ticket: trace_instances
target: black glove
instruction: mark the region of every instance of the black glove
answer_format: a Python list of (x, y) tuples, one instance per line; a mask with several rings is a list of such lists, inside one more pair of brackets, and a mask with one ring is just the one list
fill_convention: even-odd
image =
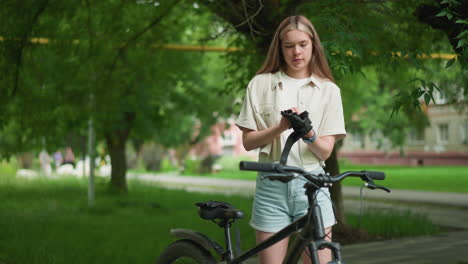
[(289, 120), (294, 131), (295, 132), (297, 133), (299, 137), (303, 137), (312, 129), (312, 125), (310, 120), (308, 116), (308, 112), (306, 111), (303, 112), (299, 115), (295, 112), (291, 110), (283, 110), (285, 111), (281, 111), (281, 115), (288, 119)]

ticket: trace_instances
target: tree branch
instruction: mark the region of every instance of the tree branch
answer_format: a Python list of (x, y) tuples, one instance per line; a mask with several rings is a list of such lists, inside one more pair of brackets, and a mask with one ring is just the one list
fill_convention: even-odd
[[(453, 50), (459, 54), (462, 52), (462, 48), (457, 48), (458, 39), (457, 36), (462, 32), (463, 28), (463, 24), (458, 24), (444, 16), (440, 17), (436, 16), (442, 9), (436, 6), (426, 4), (422, 4), (415, 10), (414, 14), (420, 22), (428, 25), (435, 29), (441, 30), (446, 34), (453, 49)], [(468, 17), (468, 1), (464, 1), (458, 9), (461, 13), (460, 14), (461, 17)]]
[(22, 60), (23, 52), (29, 42), (29, 38), (31, 33), (34, 26), (37, 22), (40, 16), (45, 10), (49, 3), (49, 1), (48, 0), (44, 0), (36, 11), (30, 24), (29, 23), (29, 28), (26, 30), (21, 38), (15, 64), (16, 66), (14, 76), (14, 83), (12, 92), (11, 96), (15, 96), (15, 95), (19, 88), (19, 81), (20, 69), (22, 65)]
[(175, 6), (183, 0), (178, 0), (175, 2), (169, 7), (159, 16), (154, 19), (145, 27), (140, 31), (136, 33), (129, 39), (119, 48), (118, 48), (116, 56), (115, 56), (111, 65), (107, 76), (107, 80), (109, 80), (112, 74), (116, 64), (119, 58), (123, 57), (127, 50), (129, 46), (137, 40), (144, 34), (162, 21), (163, 18), (166, 17)]

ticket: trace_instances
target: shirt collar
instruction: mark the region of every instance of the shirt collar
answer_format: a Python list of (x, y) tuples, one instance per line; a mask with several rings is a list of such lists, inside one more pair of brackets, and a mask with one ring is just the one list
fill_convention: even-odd
[[(272, 90), (273, 90), (277, 87), (279, 87), (281, 89), (282, 89), (283, 79), (283, 74), (286, 74), (282, 71), (278, 71), (278, 72), (272, 74), (272, 83), (274, 83), (273, 87), (272, 85)], [(312, 75), (308, 78), (308, 82), (307, 82), (310, 87), (316, 87), (319, 89), (321, 89), (324, 85), (324, 81)]]

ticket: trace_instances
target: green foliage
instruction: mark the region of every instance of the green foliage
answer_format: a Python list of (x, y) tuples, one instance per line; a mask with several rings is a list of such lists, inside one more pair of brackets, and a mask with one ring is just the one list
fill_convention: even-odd
[(17, 168), (16, 165), (16, 159), (12, 159), (8, 162), (5, 160), (1, 160), (0, 163), (0, 176), (5, 179), (9, 178), (13, 178), (13, 177), (16, 173)]
[(431, 102), (436, 103), (432, 93), (436, 90), (440, 92), (440, 90), (437, 85), (430, 81), (426, 83), (426, 81), (419, 78), (415, 78), (408, 83), (420, 83), (410, 91), (402, 91), (397, 94), (397, 99), (393, 108), (391, 116), (398, 112), (401, 106), (407, 106), (411, 109), (417, 109), (421, 112), (421, 105), (420, 98), (422, 97), (424, 98), (424, 102), (427, 106)]
[[(350, 76), (365, 75), (365, 71), (376, 71), (376, 78), (381, 82), (391, 82), (386, 89), (385, 101), (380, 102), (386, 106), (375, 105), (374, 109), (389, 117), (398, 112), (400, 108), (404, 108), (404, 116), (399, 118), (405, 120), (419, 120), (422, 114), (414, 114), (414, 110), (419, 109), (420, 105), (419, 100), (421, 96), (427, 102), (433, 98), (434, 87), (449, 91), (451, 86), (466, 87), (466, 78), (462, 77), (463, 73), (453, 79), (454, 83), (444, 86), (439, 83), (444, 74), (431, 74), (435, 72), (443, 72), (444, 66), (438, 61), (431, 63), (422, 59), (428, 57), (433, 53), (449, 53), (453, 52), (445, 36), (438, 31), (425, 24), (419, 22), (414, 13), (419, 6), (433, 2), (416, 0), (406, 1), (361, 2), (333, 0), (326, 1), (309, 1), (297, 6), (291, 1), (282, 1), (282, 10), (271, 10), (266, 7), (270, 16), (278, 18), (278, 22), (291, 13), (285, 13), (290, 6), (294, 6), (294, 14), (303, 14), (311, 20), (319, 34), (335, 77), (342, 88), (355, 89), (350, 81)], [(233, 44), (244, 48), (242, 52), (228, 53), (228, 79), (227, 92), (233, 92), (242, 97), (248, 82), (263, 61), (266, 51), (266, 46), (258, 43), (269, 43), (267, 37), (272, 35), (274, 27), (265, 29), (270, 31), (260, 33), (250, 31), (250, 35), (243, 30), (238, 30), (244, 34), (235, 38)], [(347, 120), (351, 115), (362, 112), (360, 101), (352, 103), (356, 106), (348, 107), (345, 113), (349, 114)], [(361, 94), (356, 92), (350, 97), (351, 92), (343, 92), (344, 100), (348, 102), (355, 100)], [(412, 82), (415, 78), (420, 79), (419, 86)], [(238, 112), (239, 103), (233, 107), (234, 113)], [(268, 22), (256, 21), (264, 26), (269, 26)], [(395, 136), (400, 144), (404, 142), (400, 136)], [(373, 96), (380, 96), (380, 91), (376, 91)], [(382, 117), (377, 123), (385, 122)], [(351, 77), (354, 82), (358, 77)], [(427, 64), (432, 64), (429, 70)], [(410, 70), (410, 75), (404, 72)], [(458, 68), (454, 72), (461, 72)], [(453, 75), (447, 72), (446, 76)]]
[(344, 1), (330, 0), (328, 1), (319, 1), (305, 4), (299, 8), (300, 12), (309, 17), (316, 28), (327, 53), (334, 74), (339, 81), (347, 74), (360, 72), (363, 66), (370, 65), (392, 65), (396, 67), (403, 63), (409, 63), (417, 66), (419, 62), (417, 56), (443, 50), (449, 51), (450, 47), (440, 34), (435, 34), (435, 30), (418, 22), (412, 13), (423, 2), (418, 0), (357, 3), (352, 1)]
[[(29, 19), (41, 6), (24, 4), (32, 9), (26, 10), (10, 1), (2, 2), (2, 12), (9, 12), (8, 16), (2, 16), (2, 26), (1, 35), (6, 39), (0, 42), (1, 50), (6, 57), (1, 57), (0, 66), (6, 68), (13, 64), (20, 69), (15, 97), (11, 95), (12, 85), (11, 80), (16, 76), (14, 71), (6, 71), (6, 78), (0, 85), (2, 91), (11, 91), (2, 99), (7, 99), (0, 114), (1, 125), (0, 130), (0, 155), (10, 155), (15, 152), (40, 147), (43, 138), (49, 150), (66, 144), (65, 139), (71, 134), (86, 136), (88, 119), (93, 116), (98, 141), (108, 134), (117, 134), (129, 127), (132, 131), (130, 137), (141, 140), (154, 139), (166, 146), (175, 146), (192, 140), (193, 128), (196, 123), (201, 124), (200, 136), (205, 135), (208, 128), (221, 116), (212, 113), (224, 113), (224, 108), (232, 99), (227, 95), (219, 96), (219, 91), (224, 85), (222, 68), (218, 66), (222, 60), (219, 54), (199, 52), (185, 52), (164, 50), (157, 47), (162, 44), (197, 44), (210, 30), (212, 15), (203, 9), (184, 2), (164, 1), (145, 1), (117, 2), (113, 1), (79, 2), (72, 5), (55, 1), (42, 1), (45, 7), (35, 22)], [(29, 42), (30, 37), (41, 37), (50, 40), (45, 44), (34, 44)], [(14, 53), (22, 52), (21, 64), (16, 63)], [(133, 122), (127, 119), (129, 113), (136, 113)], [(16, 39), (23, 35), (26, 46)], [(5, 26), (16, 23), (10, 27)]]
[[(219, 119), (239, 111), (240, 101), (232, 98), (243, 96), (248, 81), (261, 64), (271, 32), (263, 32), (259, 35), (241, 30), (240, 25), (224, 20), (227, 16), (215, 16), (216, 10), (208, 9), (194, 1), (141, 1), (119, 2), (109, 0), (96, 2), (79, 1), (72, 4), (54, 1), (28, 1), (20, 4), (10, 0), (2, 2), (0, 35), (4, 37), (0, 44), (0, 67), (5, 74), (0, 83), (0, 156), (7, 156), (19, 151), (42, 148), (44, 144), (51, 150), (68, 144), (69, 137), (81, 140), (86, 134), (88, 121), (91, 116), (95, 122), (98, 142), (108, 135), (121, 136), (130, 131), (130, 139), (143, 140), (154, 140), (166, 147), (172, 147), (199, 139), (208, 133), (208, 127)], [(258, 18), (266, 18), (271, 25), (291, 12), (306, 14), (313, 21), (320, 35), (336, 78), (342, 87), (349, 75), (363, 73), (372, 67), (379, 72), (383, 68), (386, 75), (391, 75), (390, 69), (425, 69), (425, 64), (420, 59), (422, 55), (438, 52), (451, 52), (451, 48), (442, 34), (417, 21), (413, 13), (420, 4), (432, 2), (428, 0), (360, 2), (337, 0), (325, 0), (297, 5), (291, 1), (283, 1), (281, 9), (264, 8), (270, 15), (260, 14)], [(388, 116), (392, 111), (383, 100), (398, 98), (397, 105), (413, 107), (421, 94), (427, 102), (432, 96), (431, 86), (421, 87), (407, 81), (418, 78), (426, 83), (435, 83), (443, 90), (447, 89), (434, 79), (400, 74), (391, 87), (401, 94), (389, 90), (369, 108), (378, 109), (382, 106)], [(223, 54), (161, 50), (161, 44), (208, 44), (241, 47), (241, 51)], [(377, 125), (365, 124), (355, 128), (363, 130), (385, 129), (399, 145), (405, 141), (394, 131), (405, 126), (403, 122), (393, 122), (388, 127), (380, 116)], [(446, 12), (442, 14), (466, 29), (466, 22), (457, 10), (459, 1), (451, 0), (441, 3)], [(466, 30), (458, 34), (458, 62), (466, 53)], [(47, 45), (29, 42), (32, 37), (49, 39)], [(405, 109), (403, 120), (418, 120), (411, 111)], [(466, 85), (467, 79), (458, 77), (456, 82)], [(435, 73), (452, 62), (432, 69)], [(221, 14), (235, 11), (219, 9)], [(379, 80), (388, 80), (392, 78), (378, 76)], [(199, 131), (193, 132), (194, 125), (200, 126)], [(359, 113), (360, 107), (349, 113)]]
[(182, 174), (185, 175), (195, 175), (199, 174), (199, 170), (201, 162), (201, 160), (191, 159), (186, 159), (184, 163), (184, 168)]
[(455, 60), (458, 60), (459, 62), (465, 70), (468, 70), (468, 20), (466, 16), (468, 11), (462, 9), (464, 5), (466, 9), (466, 4), (464, 4), (459, 0), (444, 0), (440, 2), (439, 7), (442, 10), (435, 16), (440, 17), (445, 17), (451, 22), (457, 23), (460, 28), (459, 33), (456, 37), (457, 43), (455, 48), (457, 56), (447, 62), (446, 68), (451, 67)]
[(177, 170), (177, 166), (176, 168), (173, 164), (172, 165), (168, 158), (162, 160), (161, 169), (160, 171), (163, 172), (172, 172)]
[[(226, 83), (221, 95), (227, 95), (229, 94), (234, 95), (238, 98), (243, 98), (248, 84), (251, 78), (253, 78), (255, 74), (262, 64), (264, 58), (256, 52), (255, 42), (253, 42), (244, 36), (240, 35), (235, 35), (236, 37), (229, 44), (229, 46), (236, 47), (242, 47), (242, 50), (225, 54), (224, 58), (226, 62), (224, 70), (224, 73), (226, 77)], [(227, 114), (239, 114), (242, 101), (237, 99), (227, 110)]]

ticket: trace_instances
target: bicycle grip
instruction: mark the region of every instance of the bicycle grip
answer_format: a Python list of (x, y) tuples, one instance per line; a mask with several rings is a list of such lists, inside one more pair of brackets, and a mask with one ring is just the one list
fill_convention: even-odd
[(272, 172), (276, 172), (277, 170), (276, 165), (278, 164), (271, 163), (251, 162), (245, 161), (241, 161), (239, 164), (239, 169), (242, 170), (253, 171)]
[(366, 174), (369, 178), (376, 180), (384, 180), (386, 176), (384, 172), (376, 171), (367, 171)]

